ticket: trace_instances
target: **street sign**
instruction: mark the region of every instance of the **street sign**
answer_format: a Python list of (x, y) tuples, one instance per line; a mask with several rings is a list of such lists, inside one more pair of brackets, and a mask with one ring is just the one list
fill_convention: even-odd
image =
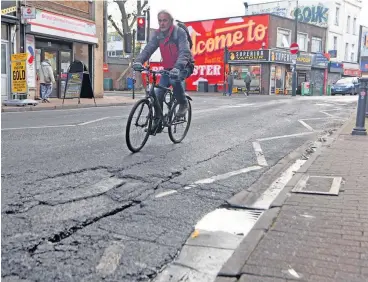
[(22, 94), (27, 92), (26, 66), (27, 54), (28, 53), (18, 53), (16, 54), (12, 54), (11, 57), (11, 79), (12, 93)]
[[(292, 54), (291, 57), (292, 61), (297, 60), (298, 56), (297, 54)], [(294, 62), (293, 61), (293, 63), (294, 63)]]
[(299, 51), (299, 46), (298, 44), (294, 42), (294, 44), (293, 42), (290, 46), (290, 53), (293, 54), (297, 54)]
[(36, 17), (36, 8), (34, 7), (26, 7), (22, 6), (21, 9), (21, 14), (22, 20), (35, 19)]

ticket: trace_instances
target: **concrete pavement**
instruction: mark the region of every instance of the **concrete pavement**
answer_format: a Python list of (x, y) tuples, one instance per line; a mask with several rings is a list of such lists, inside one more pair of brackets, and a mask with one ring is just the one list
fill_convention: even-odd
[[(39, 100), (36, 106), (32, 105), (20, 106), (6, 106), (2, 105), (1, 112), (13, 112), (34, 111), (68, 109), (86, 108), (95, 107), (123, 106), (135, 103), (139, 99), (144, 97), (146, 95), (141, 91), (135, 93), (135, 98), (133, 99), (132, 92), (126, 91), (109, 91), (104, 93), (104, 97), (102, 98), (90, 99), (84, 98), (80, 99), (80, 104), (78, 104), (78, 99), (65, 99), (63, 104), (63, 99), (54, 98), (50, 98), (50, 103), (43, 103)], [(210, 93), (192, 92), (188, 92), (187, 94), (194, 97), (218, 97), (222, 96), (222, 93)]]
[[(165, 132), (150, 139), (141, 152), (133, 155), (127, 150), (124, 138), (126, 120), (132, 106), (124, 106), (31, 112), (2, 113), (2, 280), (49, 281), (149, 281), (178, 258), (174, 268), (194, 258), (188, 266), (193, 268), (198, 260), (210, 266), (205, 273), (199, 272), (202, 279), (193, 280), (213, 279), (237, 246), (252, 228), (262, 213), (247, 214), (238, 210), (231, 211), (231, 216), (224, 208), (234, 196), (252, 186), (248, 193), (253, 197), (267, 193), (273, 182), (282, 183), (291, 175), (283, 176), (279, 182), (280, 174), (304, 154), (307, 158), (316, 138), (337, 128), (346, 120), (356, 105), (356, 97), (241, 97), (194, 97), (193, 102), (193, 120), (188, 134), (182, 144), (172, 145)], [(194, 240), (205, 232), (208, 238), (220, 238), (226, 249), (214, 248), (214, 242)], [(221, 235), (230, 229), (234, 241), (224, 241)], [(205, 253), (202, 244), (211, 245)], [(267, 205), (272, 195), (260, 204)], [(216, 264), (207, 259), (217, 257)], [(179, 274), (189, 268), (181, 266)], [(239, 224), (244, 218), (246, 225)], [(194, 228), (201, 231), (193, 234)]]
[(354, 116), (332, 140), (323, 146), (295, 175), (286, 186), (284, 190), (263, 215), (243, 242), (219, 272), (216, 282), (296, 281), (327, 282), (355, 282), (368, 281), (368, 179), (367, 175), (368, 161), (368, 140), (366, 136), (351, 136), (351, 131), (355, 124)]

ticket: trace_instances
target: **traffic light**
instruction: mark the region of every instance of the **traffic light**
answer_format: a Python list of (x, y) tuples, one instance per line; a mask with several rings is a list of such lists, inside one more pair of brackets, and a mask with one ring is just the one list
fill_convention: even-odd
[(140, 42), (146, 42), (146, 18), (143, 16), (138, 16), (137, 19), (137, 41)]

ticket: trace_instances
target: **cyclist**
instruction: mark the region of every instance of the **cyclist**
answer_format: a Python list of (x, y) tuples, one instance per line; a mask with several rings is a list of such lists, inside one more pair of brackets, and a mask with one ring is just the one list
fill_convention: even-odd
[[(172, 85), (175, 97), (179, 104), (179, 109), (176, 115), (179, 116), (185, 116), (188, 109), (188, 103), (183, 85), (183, 81), (192, 74), (194, 65), (193, 64), (193, 57), (190, 49), (186, 31), (184, 29), (174, 25), (174, 20), (171, 14), (165, 10), (161, 10), (158, 14), (159, 29), (153, 35), (145, 47), (135, 60), (132, 68), (138, 71), (143, 68), (143, 62), (144, 64), (159, 47), (162, 58), (162, 64), (165, 70), (169, 70), (169, 75), (162, 74), (158, 85), (165, 87)], [(156, 96), (159, 100), (159, 103), (162, 109), (165, 91), (161, 89), (156, 88), (155, 91)], [(158, 118), (156, 115), (153, 126), (153, 131), (158, 125)], [(156, 113), (161, 113), (158, 109), (154, 108)]]

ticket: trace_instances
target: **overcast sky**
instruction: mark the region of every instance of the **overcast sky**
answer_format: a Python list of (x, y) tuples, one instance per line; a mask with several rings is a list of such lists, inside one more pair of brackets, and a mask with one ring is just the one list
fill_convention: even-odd
[[(154, 29), (158, 25), (156, 17), (158, 11), (162, 9), (170, 10), (174, 17), (182, 21), (189, 21), (203, 19), (219, 18), (223, 17), (243, 15), (245, 11), (244, 4), (245, 0), (226, 0), (222, 1), (210, 0), (149, 0), (149, 4), (151, 8), (151, 13), (153, 17), (152, 26)], [(361, 15), (364, 15), (364, 17), (361, 16), (361, 24), (368, 27), (368, 0), (362, 0), (364, 6)], [(274, 0), (249, 0), (248, 3), (259, 3), (271, 1), (276, 1)], [(300, 5), (307, 4), (311, 2), (310, 0), (299, 0)], [(319, 1), (323, 3), (324, 1)]]

